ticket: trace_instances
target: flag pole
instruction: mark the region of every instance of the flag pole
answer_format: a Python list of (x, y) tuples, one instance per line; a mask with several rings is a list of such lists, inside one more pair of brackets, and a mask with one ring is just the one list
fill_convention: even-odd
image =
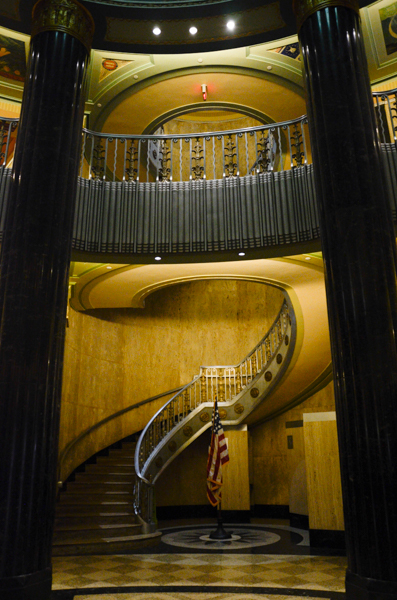
[[(209, 534), (209, 538), (214, 540), (223, 541), (232, 540), (232, 533), (226, 532), (223, 527), (223, 523), (221, 507), (221, 500), (219, 495), (217, 506), (217, 529)], [(216, 409), (217, 403), (217, 397), (215, 393), (214, 403), (212, 424), (214, 432), (215, 422), (215, 415), (217, 411)]]
[(221, 501), (218, 502), (217, 509), (217, 520), (218, 524), (217, 529), (209, 534), (209, 538), (216, 540), (224, 541), (232, 539), (232, 534), (224, 530), (223, 525), (222, 515), (221, 508)]

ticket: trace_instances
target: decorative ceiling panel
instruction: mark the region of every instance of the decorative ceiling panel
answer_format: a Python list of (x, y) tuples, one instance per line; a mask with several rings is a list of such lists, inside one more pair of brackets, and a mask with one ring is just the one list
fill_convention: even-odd
[(102, 5), (109, 5), (133, 8), (174, 8), (193, 7), (207, 5), (219, 4), (232, 2), (234, 0), (171, 0), (167, 1), (161, 0), (148, 0), (144, 1), (140, 0), (85, 0), (89, 2)]

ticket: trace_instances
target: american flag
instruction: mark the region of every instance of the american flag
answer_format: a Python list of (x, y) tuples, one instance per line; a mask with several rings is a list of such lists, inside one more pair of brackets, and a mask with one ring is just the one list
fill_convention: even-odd
[(210, 503), (214, 506), (219, 504), (221, 500), (222, 472), (222, 466), (230, 461), (227, 447), (227, 443), (225, 438), (218, 411), (217, 400), (215, 400), (214, 409), (212, 433), (207, 465), (207, 496)]

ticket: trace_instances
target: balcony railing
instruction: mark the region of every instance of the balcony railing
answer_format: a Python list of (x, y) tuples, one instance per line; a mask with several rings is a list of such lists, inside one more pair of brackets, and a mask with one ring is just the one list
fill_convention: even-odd
[[(79, 261), (89, 252), (97, 260), (108, 260), (107, 255), (120, 255), (120, 260), (134, 260), (145, 255), (166, 255), (216, 253), (221, 260), (224, 252), (260, 249), (262, 256), (274, 254), (276, 247), (278, 255), (305, 251), (319, 248), (320, 232), (306, 116), (292, 121), (237, 130), (185, 135), (112, 135), (83, 130), (80, 173), (78, 180), (72, 247)], [(382, 162), (393, 218), (397, 216), (397, 121), (396, 90), (373, 93), (377, 126), (382, 147)], [(18, 120), (0, 119), (0, 241), (2, 235), (11, 180), (11, 172)]]
[(80, 170), (80, 176), (89, 179), (108, 181), (147, 182), (176, 182), (237, 177), (272, 171), (283, 171), (308, 164), (308, 134), (306, 116), (295, 120), (272, 125), (264, 125), (237, 130), (193, 134), (137, 136), (129, 135), (114, 135), (99, 133), (84, 129)]
[[(80, 166), (80, 176), (89, 179), (109, 181), (185, 181), (251, 175), (259, 172), (280, 171), (302, 166), (311, 162), (310, 145), (307, 126), (307, 118), (304, 116), (291, 121), (236, 130), (172, 135), (125, 135), (100, 133), (82, 129), (82, 150)], [(397, 142), (397, 88), (389, 91), (373, 92), (373, 96), (380, 143)], [(11, 166), (12, 162), (19, 119), (0, 118), (0, 166)]]

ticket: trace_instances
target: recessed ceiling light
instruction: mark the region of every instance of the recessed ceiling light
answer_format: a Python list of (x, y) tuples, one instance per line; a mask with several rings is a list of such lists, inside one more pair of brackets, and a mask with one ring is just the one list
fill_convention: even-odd
[(102, 104), (101, 103), (97, 103), (97, 107), (102, 107)]
[(112, 269), (112, 266), (107, 266), (107, 269)]
[(305, 259), (306, 260), (308, 261), (312, 259), (311, 258), (310, 256), (306, 256)]
[(239, 252), (238, 255), (241, 256), (245, 256), (245, 252)]
[(195, 35), (196, 34), (198, 30), (197, 27), (193, 26), (189, 28), (189, 31), (191, 35)]
[(160, 261), (161, 259), (161, 257), (157, 256), (155, 258), (156, 261)]
[(153, 30), (153, 34), (157, 36), (161, 34), (161, 29), (159, 27), (155, 27)]
[(198, 62), (201, 63), (203, 62), (203, 58), (199, 57), (201, 58), (198, 58)]
[(268, 71), (272, 70), (272, 66), (270, 65), (268, 65), (267, 68), (267, 70), (270, 70)]
[(140, 78), (139, 77), (138, 74), (134, 74), (133, 78), (136, 79)]
[(226, 25), (228, 30), (233, 31), (235, 27), (235, 22), (233, 20), (229, 20)]

